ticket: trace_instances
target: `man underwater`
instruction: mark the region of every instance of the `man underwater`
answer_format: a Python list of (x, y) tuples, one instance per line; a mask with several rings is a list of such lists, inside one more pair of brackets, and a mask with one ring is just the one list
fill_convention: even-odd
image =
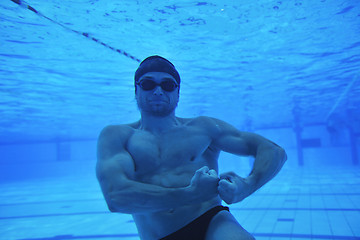
[[(205, 240), (255, 239), (237, 221), (227, 208), (221, 205), (222, 200), (229, 204), (240, 202), (260, 188), (279, 172), (287, 158), (284, 150), (279, 146), (259, 135), (238, 130), (226, 122), (211, 117), (181, 118), (174, 115), (179, 99), (180, 77), (173, 64), (165, 58), (158, 56), (150, 56), (141, 62), (135, 74), (135, 94), (141, 117), (139, 121), (130, 124), (106, 126), (101, 132), (98, 141), (98, 159), (96, 171), (101, 188), (110, 211), (131, 214), (135, 222), (141, 239), (146, 240), (160, 239)], [(252, 172), (245, 179), (232, 172), (218, 174), (218, 158), (221, 151), (241, 156), (255, 156)]]

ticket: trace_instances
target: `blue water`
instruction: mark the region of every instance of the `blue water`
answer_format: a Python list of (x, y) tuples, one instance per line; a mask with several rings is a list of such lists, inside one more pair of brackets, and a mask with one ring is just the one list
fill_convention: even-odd
[[(138, 239), (135, 226), (130, 215), (109, 213), (95, 178), (96, 138), (103, 127), (110, 124), (129, 123), (140, 118), (134, 97), (133, 76), (139, 60), (156, 53), (171, 60), (179, 70), (182, 80), (177, 115), (183, 117), (206, 115), (225, 120), (241, 130), (256, 132), (283, 146), (288, 154), (288, 161), (278, 176), (245, 201), (231, 206), (231, 210), (241, 224), (258, 239), (360, 239), (359, 139), (360, 131), (360, 3), (356, 1), (321, 0), (317, 1), (210, 1), (206, 2), (190, 1), (124, 1), (120, 2), (88, 1), (30, 1), (19, 5), (9, 0), (3, 0), (0, 4), (0, 240), (33, 239)], [(221, 154), (220, 171), (234, 170), (244, 177), (249, 173), (252, 160)]]

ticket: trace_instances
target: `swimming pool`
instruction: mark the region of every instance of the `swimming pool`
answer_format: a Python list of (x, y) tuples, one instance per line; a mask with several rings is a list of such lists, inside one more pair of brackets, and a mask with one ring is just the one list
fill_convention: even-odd
[[(359, 168), (324, 169), (320, 170), (298, 169), (298, 170), (286, 168), (272, 181), (259, 191), (244, 201), (230, 206), (231, 211), (242, 225), (246, 229), (258, 239), (360, 239), (359, 225), (360, 211), (360, 181)], [(113, 213), (109, 212), (97, 183), (93, 177), (79, 177), (71, 176), (28, 181), (1, 183), (0, 226), (2, 239), (15, 240), (50, 240), (81, 239), (138, 239), (135, 225), (130, 215)]]
[[(242, 225), (258, 239), (360, 239), (360, 178), (359, 173), (360, 137), (360, 42), (359, 33), (360, 5), (351, 1), (320, 0), (316, 1), (270, 1), (266, 0), (237, 2), (232, 0), (212, 1), (137, 1), (107, 2), (92, 0), (62, 1), (21, 1), (3, 0), (0, 5), (0, 239), (8, 240), (64, 239), (138, 239), (136, 228), (130, 215), (109, 213), (95, 177), (96, 139), (103, 126), (131, 122), (140, 119), (134, 96), (133, 75), (141, 59), (153, 54), (163, 55), (173, 61), (181, 75), (180, 101), (176, 114), (182, 117), (210, 116), (225, 120), (241, 130), (255, 132), (268, 138), (285, 148), (288, 154), (288, 161), (278, 176), (245, 201), (230, 206), (231, 211)], [(249, 173), (252, 160), (245, 158), (236, 159), (223, 153), (220, 159), (221, 172), (236, 169), (243, 177)]]

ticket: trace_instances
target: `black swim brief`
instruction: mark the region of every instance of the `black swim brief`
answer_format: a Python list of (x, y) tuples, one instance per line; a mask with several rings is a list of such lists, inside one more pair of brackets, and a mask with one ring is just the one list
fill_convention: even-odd
[(202, 215), (191, 222), (182, 228), (171, 234), (165, 237), (160, 239), (161, 240), (203, 240), (205, 239), (208, 227), (213, 217), (219, 212), (224, 210), (229, 211), (228, 207), (221, 206), (217, 206), (209, 210)]

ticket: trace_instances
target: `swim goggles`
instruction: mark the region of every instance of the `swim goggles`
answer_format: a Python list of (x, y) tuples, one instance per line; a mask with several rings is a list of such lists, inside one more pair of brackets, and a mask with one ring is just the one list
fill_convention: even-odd
[(163, 81), (160, 83), (156, 83), (155, 81), (151, 80), (143, 80), (135, 84), (139, 85), (143, 90), (148, 91), (153, 90), (155, 87), (160, 86), (162, 89), (163, 90), (167, 92), (171, 92), (175, 90), (178, 86), (175, 82), (171, 80), (167, 80)]

